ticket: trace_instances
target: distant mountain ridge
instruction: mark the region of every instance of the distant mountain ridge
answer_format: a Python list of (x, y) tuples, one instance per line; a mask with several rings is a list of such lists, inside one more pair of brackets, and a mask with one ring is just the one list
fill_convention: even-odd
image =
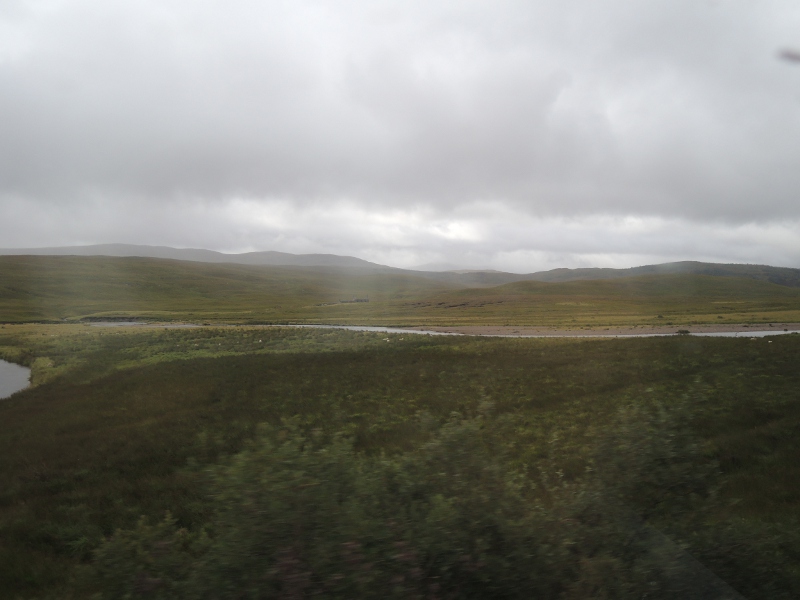
[(357, 267), (372, 268), (389, 268), (356, 257), (327, 254), (295, 254), (272, 251), (267, 251), (229, 254), (203, 249), (180, 249), (169, 247), (126, 244), (103, 244), (99, 245), (14, 249), (0, 249), (0, 255), (76, 256), (99, 256), (156, 258), (211, 263), (229, 263), (250, 265), (283, 266)]
[(487, 287), (522, 281), (565, 282), (581, 280), (606, 279), (653, 275), (688, 274), (755, 279), (790, 287), (800, 287), (800, 269), (762, 265), (709, 263), (687, 261), (641, 266), (623, 269), (607, 268), (562, 268), (525, 274), (519, 274), (490, 270), (450, 270), (446, 271), (401, 269), (378, 264), (355, 257), (330, 254), (296, 254), (274, 251), (265, 251), (236, 254), (229, 254), (203, 249), (179, 249), (170, 247), (123, 244), (103, 244), (99, 245), (46, 248), (0, 249), (0, 255), (79, 256), (145, 257), (211, 263), (229, 263), (256, 266), (278, 266), (352, 268), (386, 272), (405, 273), (465, 287)]
[(792, 287), (800, 287), (800, 269), (762, 265), (707, 263), (692, 261), (684, 261), (654, 265), (648, 265), (624, 269), (602, 268), (557, 269), (528, 275), (526, 279), (547, 282), (564, 282), (569, 281), (671, 274), (687, 274), (730, 277), (739, 277), (767, 281), (775, 284)]
[(559, 283), (583, 280), (612, 279), (652, 275), (671, 275), (688, 274), (724, 277), (736, 277), (759, 280), (790, 287), (800, 287), (800, 269), (762, 265), (706, 263), (692, 261), (648, 265), (622, 269), (608, 268), (562, 268), (526, 274), (518, 274), (487, 270), (479, 271), (413, 272), (419, 275), (469, 287), (488, 287), (523, 281), (537, 281), (549, 283)]

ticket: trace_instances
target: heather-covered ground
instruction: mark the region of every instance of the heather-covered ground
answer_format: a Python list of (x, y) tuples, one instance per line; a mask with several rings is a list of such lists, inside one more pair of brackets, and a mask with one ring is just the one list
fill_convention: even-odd
[[(685, 337), (598, 340), (484, 339), (303, 329), (216, 327), (178, 330), (104, 329), (78, 325), (5, 325), (0, 331), (0, 356), (33, 367), (34, 387), (0, 403), (0, 593), (6, 597), (83, 596), (102, 588), (110, 598), (127, 592), (191, 597), (212, 584), (199, 573), (252, 586), (252, 573), (231, 574), (223, 567), (231, 550), (255, 544), (265, 551), (265, 560), (242, 569), (273, 569), (260, 593), (287, 593), (295, 576), (279, 567), (291, 552), (310, 578), (306, 592), (370, 595), (404, 573), (396, 593), (521, 596), (533, 589), (547, 597), (586, 597), (587, 593), (636, 594), (650, 577), (664, 591), (683, 584), (674, 557), (655, 558), (635, 520), (645, 519), (747, 597), (795, 597), (799, 591), (797, 517), (800, 500), (800, 398), (800, 335), (751, 340)], [(233, 498), (276, 492), (268, 521), (290, 527), (262, 538), (246, 537), (265, 523), (250, 520)], [(345, 569), (352, 564), (342, 553), (351, 541), (369, 555), (371, 579)], [(313, 523), (294, 546), (263, 541), (286, 539), (309, 509)], [(408, 568), (387, 563), (399, 543), (411, 545)], [(311, 510), (331, 494), (353, 499), (329, 505), (330, 520)], [(153, 526), (169, 511), (175, 521), (152, 530), (136, 528), (141, 515)], [(517, 573), (502, 590), (489, 584), (503, 572)], [(147, 553), (154, 548), (177, 548), (174, 535), (184, 536), (185, 551)], [(343, 489), (329, 487), (329, 468), (341, 474)], [(405, 514), (396, 527), (387, 529), (387, 513)], [(387, 481), (406, 482), (386, 497)], [(330, 552), (311, 556), (317, 541)], [(450, 507), (442, 514), (434, 510), (440, 500)], [(119, 528), (130, 531), (104, 543)], [(263, 483), (253, 473), (272, 473)]]

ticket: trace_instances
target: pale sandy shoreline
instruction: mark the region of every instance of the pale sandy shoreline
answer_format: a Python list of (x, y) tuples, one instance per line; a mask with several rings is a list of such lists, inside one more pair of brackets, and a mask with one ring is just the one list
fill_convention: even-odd
[(615, 336), (636, 335), (670, 335), (683, 332), (687, 332), (695, 334), (729, 333), (744, 333), (760, 331), (773, 331), (777, 332), (791, 331), (800, 331), (800, 323), (775, 323), (758, 324), (720, 324), (665, 326), (625, 326), (590, 328), (565, 328), (522, 326), (462, 326), (448, 327), (426, 326), (411, 327), (407, 329), (422, 330), (476, 336), (495, 336), (580, 337)]

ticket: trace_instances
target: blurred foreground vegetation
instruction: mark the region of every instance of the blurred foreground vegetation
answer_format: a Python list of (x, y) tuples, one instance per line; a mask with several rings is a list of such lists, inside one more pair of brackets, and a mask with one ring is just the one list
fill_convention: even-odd
[(35, 386), (0, 402), (0, 597), (119, 598), (401, 597), (688, 598), (730, 597), (723, 581), (748, 598), (800, 597), (800, 397), (800, 334), (753, 340), (686, 337), (596, 340), (454, 338), (303, 329), (240, 327), (171, 330), (103, 329), (79, 325), (5, 325), (0, 331), (0, 357), (32, 366)]

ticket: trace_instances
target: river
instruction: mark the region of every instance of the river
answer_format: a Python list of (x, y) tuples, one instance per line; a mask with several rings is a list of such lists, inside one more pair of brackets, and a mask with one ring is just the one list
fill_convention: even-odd
[[(340, 329), (353, 331), (387, 333), (450, 336), (485, 337), (522, 338), (626, 338), (665, 337), (682, 335), (676, 332), (666, 333), (605, 333), (599, 332), (566, 334), (560, 333), (527, 334), (473, 333), (443, 332), (431, 330), (398, 328), (374, 326), (330, 325), (314, 324), (295, 324), (291, 325), (273, 325), (273, 327), (284, 327), (330, 329)], [(770, 336), (790, 334), (797, 334), (797, 331), (774, 330), (722, 331), (696, 332), (685, 334), (689, 336), (708, 337), (723, 337), (758, 338)]]
[(0, 360), (0, 399), (4, 399), (19, 391), (28, 387), (30, 383), (30, 369), (19, 365)]
[[(650, 333), (605, 333), (600, 331), (565, 333), (561, 332), (545, 333), (473, 333), (445, 332), (432, 330), (377, 326), (310, 324), (276, 324), (272, 325), (249, 325), (251, 327), (280, 327), (326, 329), (335, 329), (364, 332), (445, 336), (524, 338), (626, 338), (667, 337), (681, 334), (677, 331)], [(717, 331), (689, 332), (685, 335), (703, 337), (724, 337), (757, 338), (788, 334), (798, 334), (798, 330), (781, 330), (776, 328), (767, 330)], [(157, 324), (138, 321), (114, 321), (110, 322), (94, 322), (88, 323), (95, 327), (131, 327), (177, 329), (182, 328), (199, 328), (205, 325), (193, 323)], [(211, 326), (224, 327), (239, 327), (248, 325), (234, 325), (219, 324)]]

